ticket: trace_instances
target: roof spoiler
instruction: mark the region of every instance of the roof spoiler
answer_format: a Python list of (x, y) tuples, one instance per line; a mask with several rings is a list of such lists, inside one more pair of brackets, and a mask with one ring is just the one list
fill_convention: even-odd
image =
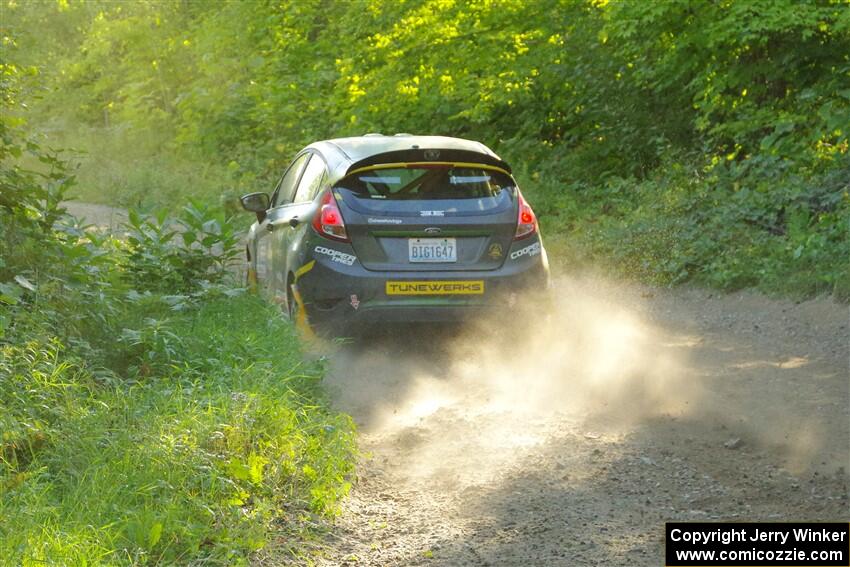
[(511, 169), (509, 165), (494, 155), (465, 150), (428, 148), (422, 149), (417, 148), (413, 149), (398, 150), (377, 154), (356, 162), (349, 166), (346, 175), (362, 168), (376, 165), (392, 163), (440, 162), (461, 163), (479, 163), (497, 167), (511, 173)]

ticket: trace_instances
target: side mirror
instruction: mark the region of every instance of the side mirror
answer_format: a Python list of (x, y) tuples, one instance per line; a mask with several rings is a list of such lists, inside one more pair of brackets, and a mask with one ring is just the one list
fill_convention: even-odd
[(270, 202), (268, 194), (259, 192), (243, 195), (240, 199), (243, 208), (247, 211), (254, 212), (256, 215), (259, 222), (262, 222), (266, 216), (266, 212), (269, 208)]

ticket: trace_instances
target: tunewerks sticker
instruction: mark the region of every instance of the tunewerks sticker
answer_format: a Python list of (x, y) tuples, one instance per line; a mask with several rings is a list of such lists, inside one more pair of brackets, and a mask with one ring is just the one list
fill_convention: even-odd
[(385, 290), (387, 295), (480, 295), (484, 293), (484, 281), (480, 280), (458, 280), (454, 281), (387, 281)]

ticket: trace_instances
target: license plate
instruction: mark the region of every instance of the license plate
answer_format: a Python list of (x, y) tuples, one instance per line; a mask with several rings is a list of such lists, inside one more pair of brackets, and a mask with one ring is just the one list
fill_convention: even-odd
[(457, 262), (457, 247), (455, 238), (413, 238), (408, 240), (409, 248), (409, 262), (436, 263)]
[(387, 295), (480, 295), (484, 294), (484, 280), (466, 280), (438, 281), (430, 280), (428, 281), (387, 281), (385, 289)]

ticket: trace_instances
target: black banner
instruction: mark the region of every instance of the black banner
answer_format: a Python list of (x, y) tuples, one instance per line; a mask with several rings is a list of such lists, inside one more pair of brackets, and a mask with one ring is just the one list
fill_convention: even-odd
[(850, 567), (850, 524), (846, 523), (667, 523), (665, 539), (666, 567), (730, 566), (741, 567), (757, 566), (762, 567), (786, 566), (821, 567)]

